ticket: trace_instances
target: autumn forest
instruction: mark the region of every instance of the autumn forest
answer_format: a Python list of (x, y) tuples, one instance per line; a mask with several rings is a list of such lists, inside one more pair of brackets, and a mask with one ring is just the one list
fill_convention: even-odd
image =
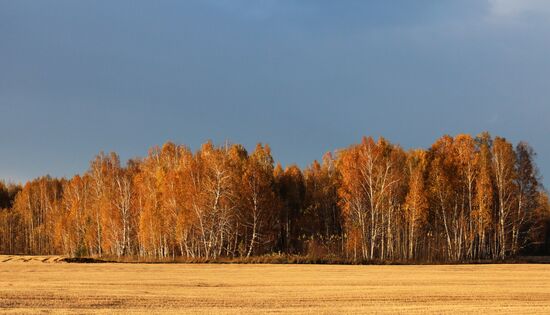
[(86, 173), (68, 179), (45, 176), (20, 185), (0, 183), (0, 253), (9, 254), (130, 257), (208, 259), (252, 257), (266, 255), (298, 255), (310, 257), (331, 257), (354, 262), (461, 262), (487, 260), (502, 260), (520, 255), (542, 255), (550, 252), (550, 205), (534, 160), (535, 152), (525, 141), (514, 145), (503, 138), (484, 133), (474, 137), (469, 135), (443, 136), (429, 148), (406, 151), (384, 139), (363, 138), (361, 142), (325, 156), (304, 169), (292, 165), (285, 168), (275, 163), (269, 145), (258, 144), (252, 153), (239, 144), (216, 146), (209, 141), (194, 153), (187, 146), (168, 143), (151, 149), (147, 156), (122, 163), (116, 153), (101, 153), (92, 160)]

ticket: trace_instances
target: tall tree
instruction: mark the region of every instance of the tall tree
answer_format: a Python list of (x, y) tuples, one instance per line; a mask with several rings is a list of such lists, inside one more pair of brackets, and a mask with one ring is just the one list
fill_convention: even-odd
[(497, 234), (495, 238), (497, 242), (495, 248), (500, 259), (504, 259), (511, 248), (511, 230), (513, 223), (513, 215), (515, 211), (517, 187), (516, 182), (517, 175), (515, 167), (516, 163), (516, 157), (512, 145), (503, 138), (497, 136), (493, 143), (493, 166), (495, 177), (495, 182), (498, 204), (496, 214), (497, 230)]
[(491, 152), (492, 141), (489, 135), (486, 133), (478, 136), (477, 140), (479, 149), (478, 170), (478, 178), (476, 182), (476, 190), (475, 209), (472, 215), (472, 220), (474, 224), (476, 239), (476, 245), (473, 257), (476, 259), (489, 258), (489, 255), (496, 255), (496, 252), (491, 251), (491, 228), (493, 225), (494, 187), (494, 177), (492, 165), (492, 150)]
[(517, 195), (515, 198), (517, 202), (515, 213), (512, 214), (512, 236), (511, 255), (517, 255), (522, 248), (527, 245), (528, 241), (529, 230), (532, 225), (533, 216), (535, 211), (538, 206), (539, 198), (539, 174), (534, 162), (535, 152), (526, 142), (520, 142), (516, 147), (516, 179)]
[(246, 238), (248, 245), (248, 249), (246, 253), (247, 258), (256, 251), (258, 247), (266, 242), (274, 241), (269, 233), (274, 223), (275, 188), (275, 182), (273, 168), (273, 161), (269, 146), (264, 146), (258, 144), (255, 150), (247, 160), (242, 180), (242, 189), (244, 200), (244, 210), (243, 214), (244, 220), (244, 224), (247, 228), (247, 235), (251, 235)]
[(291, 165), (282, 172), (276, 169), (276, 179), (277, 191), (280, 196), (282, 203), (279, 218), (279, 226), (280, 228), (278, 240), (280, 250), (286, 253), (297, 253), (301, 251), (302, 247), (302, 231), (299, 225), (303, 213), (305, 194), (305, 182), (303, 174), (299, 167), (295, 165)]
[(417, 257), (417, 248), (424, 232), (423, 230), (428, 222), (428, 212), (429, 206), (427, 192), (425, 185), (425, 176), (427, 164), (425, 151), (419, 150), (414, 150), (409, 153), (407, 163), (409, 175), (408, 191), (404, 207), (406, 214), (406, 221), (408, 225), (407, 233), (408, 245), (407, 259), (412, 260)]

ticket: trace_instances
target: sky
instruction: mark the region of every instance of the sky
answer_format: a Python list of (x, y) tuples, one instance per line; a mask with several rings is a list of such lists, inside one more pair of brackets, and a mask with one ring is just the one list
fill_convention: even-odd
[(205, 141), (241, 143), (251, 150), (258, 141), (270, 144), (275, 159), (285, 165), (293, 163), (305, 166), (325, 153), (360, 141), (362, 136), (383, 136), (405, 148), (428, 147), (443, 134), (469, 133), (475, 135), (485, 130), (516, 143), (521, 140), (529, 142), (538, 154), (537, 162), (548, 188), (550, 180), (550, 0), (456, 0), (336, 1), (328, 0), (72, 1), (0, 0), (0, 178), (19, 183), (46, 174), (61, 177), (84, 172), (95, 155), (101, 151), (116, 151), (123, 160), (147, 154), (149, 148), (169, 140), (196, 149)]

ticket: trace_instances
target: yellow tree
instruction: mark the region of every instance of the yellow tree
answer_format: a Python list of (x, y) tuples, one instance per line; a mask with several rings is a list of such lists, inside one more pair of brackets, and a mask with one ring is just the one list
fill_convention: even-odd
[(96, 240), (96, 253), (101, 256), (106, 250), (108, 254), (120, 256), (126, 254), (130, 247), (130, 236), (132, 232), (131, 219), (133, 215), (132, 200), (134, 192), (132, 177), (120, 164), (120, 160), (117, 154), (113, 152), (108, 155), (101, 153), (92, 161), (89, 170), (92, 205), (94, 215), (93, 220), (95, 224)]
[(279, 239), (278, 241), (280, 250), (286, 253), (299, 253), (302, 249), (302, 241), (300, 237), (302, 234), (300, 223), (304, 207), (305, 191), (305, 182), (303, 174), (300, 168), (295, 165), (290, 165), (283, 171), (276, 167), (275, 173), (277, 174), (276, 179), (277, 191), (280, 197), (281, 201), (279, 216)]
[(493, 207), (494, 199), (492, 159), (491, 148), (492, 142), (489, 135), (486, 133), (479, 136), (477, 140), (479, 148), (478, 171), (478, 178), (476, 182), (476, 197), (475, 202), (476, 206), (472, 218), (474, 223), (477, 242), (474, 258), (486, 258), (489, 253), (491, 248), (488, 239), (490, 235), (490, 230), (493, 223)]
[(22, 230), (21, 238), (24, 240), (21, 250), (26, 253), (33, 254), (45, 254), (53, 252), (54, 244), (53, 239), (54, 223), (53, 216), (57, 202), (61, 199), (62, 193), (61, 187), (62, 181), (46, 176), (31, 181), (26, 184), (16, 198), (13, 207), (19, 218), (21, 218)]
[(338, 167), (342, 177), (342, 185), (340, 191), (346, 222), (347, 234), (358, 227), (360, 238), (360, 251), (363, 259), (385, 258), (385, 250), (392, 252), (392, 248), (386, 248), (388, 244), (393, 243), (391, 229), (393, 213), (395, 208), (395, 195), (398, 190), (398, 185), (402, 178), (402, 171), (398, 165), (402, 165), (403, 154), (401, 149), (388, 143), (385, 139), (381, 138), (376, 142), (371, 138), (363, 138), (361, 144), (353, 146), (341, 152), (339, 158)]
[(305, 194), (305, 216), (301, 223), (312, 242), (310, 251), (319, 251), (319, 244), (326, 248), (326, 252), (335, 254), (340, 251), (341, 247), (342, 231), (342, 226), (340, 209), (338, 205), (338, 197), (339, 177), (336, 169), (334, 160), (330, 152), (324, 155), (322, 163), (315, 161), (307, 168), (304, 171), (306, 193)]
[(478, 174), (478, 163), (479, 155), (476, 146), (476, 142), (470, 135), (460, 134), (455, 137), (454, 144), (456, 148), (459, 180), (460, 187), (456, 189), (461, 196), (459, 220), (460, 228), (464, 231), (460, 234), (465, 238), (466, 254), (471, 260), (474, 251), (475, 233), (474, 222), (473, 218), (475, 201), (476, 182)]
[(155, 147), (150, 150), (148, 157), (140, 164), (140, 172), (134, 176), (134, 181), (139, 197), (136, 202), (136, 206), (139, 210), (139, 231), (138, 235), (139, 243), (139, 251), (141, 255), (150, 255), (160, 257), (166, 257), (170, 255), (172, 228), (175, 228), (175, 217), (171, 214), (175, 213), (177, 205), (174, 196), (176, 192), (173, 186), (174, 177), (172, 174), (172, 167), (178, 163), (175, 161), (176, 155), (175, 145), (168, 143), (161, 148)]
[(408, 155), (407, 164), (409, 176), (408, 191), (406, 198), (404, 207), (406, 216), (406, 220), (408, 224), (408, 249), (407, 258), (411, 260), (416, 258), (418, 242), (421, 241), (422, 229), (428, 222), (428, 211), (429, 205), (426, 188), (424, 182), (424, 175), (426, 171), (426, 152), (422, 150), (412, 150)]
[(514, 200), (517, 188), (515, 183), (516, 175), (515, 167), (516, 159), (512, 145), (503, 138), (496, 137), (493, 143), (492, 151), (493, 161), (493, 166), (495, 178), (495, 184), (498, 200), (497, 215), (497, 232), (496, 239), (498, 240), (497, 247), (500, 259), (504, 259), (511, 248), (510, 244), (511, 240), (510, 230), (512, 215), (516, 204)]
[(89, 186), (89, 177), (76, 175), (70, 180), (65, 182), (63, 186), (63, 197), (59, 208), (56, 222), (55, 239), (56, 245), (64, 254), (69, 255), (81, 256), (89, 253), (93, 248), (93, 243), (87, 243), (87, 235), (88, 231), (94, 228), (88, 224), (92, 218), (88, 210), (90, 209)]
[(228, 243), (232, 238), (235, 225), (238, 194), (237, 183), (240, 183), (240, 175), (233, 166), (230, 156), (230, 146), (216, 147), (210, 142), (206, 142), (195, 155), (194, 161), (195, 167), (192, 183), (194, 193), (191, 198), (191, 205), (197, 224), (197, 241), (201, 248), (197, 250), (198, 254), (206, 258), (215, 258), (223, 254), (229, 254)]
[[(432, 202), (436, 211), (435, 216), (434, 228), (439, 232), (442, 223), (442, 233), (438, 232), (438, 235), (442, 234), (445, 240), (446, 258), (452, 260), (459, 260), (461, 252), (460, 233), (459, 206), (460, 199), (457, 194), (455, 189), (460, 186), (457, 162), (457, 154), (452, 137), (446, 135), (437, 140), (430, 149), (429, 153), (430, 157), (429, 176), (429, 189)], [(438, 247), (443, 247), (441, 243)]]
[(248, 257), (255, 252), (259, 245), (264, 244), (264, 242), (273, 241), (269, 237), (269, 231), (273, 225), (273, 209), (275, 201), (274, 181), (273, 172), (273, 161), (269, 146), (265, 146), (258, 144), (254, 152), (250, 155), (246, 161), (245, 168), (242, 178), (242, 190), (244, 205), (243, 222), (247, 229), (251, 229), (246, 256)]
[(17, 246), (17, 240), (20, 236), (20, 226), (19, 217), (15, 211), (12, 208), (15, 198), (21, 189), (20, 185), (10, 184), (6, 184), (2, 181), (0, 181), (0, 252), (3, 253), (12, 254), (19, 250)]
[(534, 220), (533, 214), (538, 206), (539, 199), (538, 195), (541, 188), (539, 184), (539, 174), (534, 162), (535, 153), (532, 147), (525, 142), (520, 142), (516, 147), (516, 183), (517, 191), (515, 211), (512, 214), (512, 235), (511, 254), (516, 255), (528, 244), (530, 231), (529, 230), (533, 228)]
[(181, 232), (186, 218), (184, 214), (185, 211), (183, 202), (181, 198), (182, 190), (182, 182), (185, 178), (182, 173), (183, 169), (190, 158), (190, 152), (185, 146), (178, 146), (173, 143), (169, 142), (164, 144), (158, 155), (157, 159), (159, 163), (156, 173), (156, 184), (158, 188), (158, 194), (160, 211), (162, 218), (162, 238), (166, 248), (166, 255), (176, 255), (177, 247), (181, 253), (182, 248), (181, 237)]

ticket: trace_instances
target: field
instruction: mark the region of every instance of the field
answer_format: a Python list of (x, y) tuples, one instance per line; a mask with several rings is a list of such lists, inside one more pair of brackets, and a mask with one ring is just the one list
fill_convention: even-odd
[(360, 313), (480, 313), (550, 314), (550, 265), (479, 265), (371, 266), (307, 265), (234, 265), (212, 264), (83, 264), (59, 263), (60, 257), (38, 257), (0, 256), (0, 312), (37, 313), (43, 311), (89, 313), (225, 313), (244, 314), (265, 313), (353, 314)]

